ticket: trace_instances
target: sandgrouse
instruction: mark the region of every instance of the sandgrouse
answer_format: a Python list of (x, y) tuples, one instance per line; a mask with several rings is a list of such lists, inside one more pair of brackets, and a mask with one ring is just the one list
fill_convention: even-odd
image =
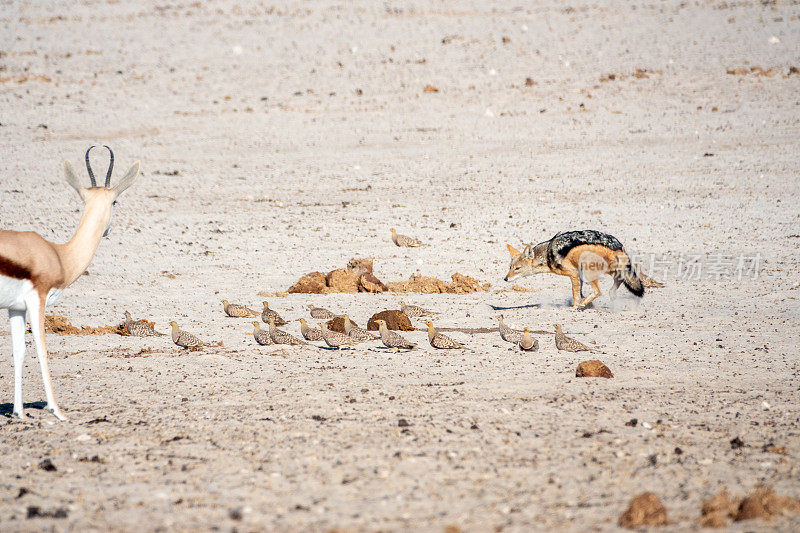
[(572, 338), (565, 336), (562, 330), (562, 326), (559, 324), (555, 324), (555, 344), (558, 350), (562, 350), (571, 352), (588, 351), (592, 351), (589, 347)]
[(432, 321), (426, 321), (425, 323), (428, 327), (428, 338), (431, 346), (438, 349), (466, 349), (466, 347), (449, 337), (437, 331), (434, 327)]
[(288, 324), (276, 311), (270, 309), (267, 301), (263, 301), (263, 309), (261, 313), (261, 320), (265, 323), (269, 324), (270, 320), (272, 319), (277, 327)]
[(422, 244), (420, 240), (413, 238), (400, 234), (398, 234), (394, 228), (391, 228), (392, 240), (397, 246), (402, 247), (417, 247)]
[(301, 333), (304, 339), (311, 341), (323, 341), (322, 330), (309, 327), (307, 323), (304, 318), (298, 319), (300, 323)]
[(132, 336), (146, 337), (155, 336), (163, 336), (166, 334), (155, 331), (150, 325), (143, 321), (134, 321), (128, 311), (125, 311), (125, 326), (128, 332)]
[(312, 303), (311, 305), (308, 305), (311, 317), (316, 319), (323, 320), (329, 320), (337, 317), (337, 315), (330, 311), (324, 308), (315, 307)]
[(170, 324), (172, 328), (171, 336), (174, 343), (181, 347), (189, 349), (197, 349), (208, 345), (207, 344), (191, 333), (181, 330), (175, 321), (171, 321)]
[(240, 304), (231, 304), (226, 300), (222, 300), (223, 307), (225, 312), (227, 316), (236, 318), (251, 317), (256, 317), (260, 315), (260, 313), (245, 306)]
[(270, 345), (274, 344), (270, 336), (269, 331), (262, 329), (258, 321), (253, 321), (252, 324), (254, 325), (253, 336), (256, 342), (260, 345)]
[(411, 349), (415, 348), (416, 344), (410, 342), (397, 333), (388, 329), (385, 320), (375, 320), (379, 327), (380, 336), (382, 341), (385, 346), (396, 351), (400, 349)]
[(344, 321), (344, 326), (345, 332), (348, 336), (356, 339), (362, 341), (366, 341), (377, 340), (378, 337), (366, 330), (358, 326), (349, 319), (348, 315), (343, 315)]
[(498, 315), (497, 319), (499, 324), (499, 330), (501, 338), (505, 341), (514, 344), (519, 344), (523, 337), (523, 332), (518, 330), (513, 329), (505, 325), (503, 319), (503, 315)]
[(269, 324), (269, 334), (272, 342), (276, 344), (299, 345), (303, 345), (307, 343), (282, 330), (281, 330), (276, 327), (274, 319), (270, 319)]
[(524, 351), (534, 351), (538, 350), (539, 345), (537, 340), (531, 337), (529, 328), (524, 328), (524, 329), (522, 338), (519, 343), (520, 349)]
[(401, 310), (406, 316), (411, 317), (418, 317), (431, 316), (435, 313), (422, 307), (413, 305), (406, 305), (403, 301), (399, 301)]
[(361, 342), (359, 340), (342, 333), (329, 330), (324, 323), (320, 323), (320, 329), (323, 340), (330, 348), (341, 349), (342, 346), (351, 346)]

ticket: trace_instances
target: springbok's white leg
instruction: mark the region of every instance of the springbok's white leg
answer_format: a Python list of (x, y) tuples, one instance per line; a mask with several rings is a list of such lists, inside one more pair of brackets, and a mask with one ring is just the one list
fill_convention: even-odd
[(55, 398), (48, 366), (44, 327), (44, 303), (36, 292), (32, 292), (26, 298), (26, 303), (28, 311), (28, 316), (40, 365), (47, 403), (47, 407), (59, 420), (63, 421), (67, 420), (58, 407)]
[(11, 333), (14, 370), (14, 391), (13, 414), (20, 418), (24, 418), (24, 414), (22, 392), (22, 374), (24, 363), (26, 349), (25, 338), (26, 321), (25, 320), (25, 311), (14, 310), (8, 309)]

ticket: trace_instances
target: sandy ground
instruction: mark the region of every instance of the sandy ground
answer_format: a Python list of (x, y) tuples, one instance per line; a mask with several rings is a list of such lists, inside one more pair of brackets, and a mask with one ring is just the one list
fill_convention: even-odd
[[(58, 242), (69, 238), (82, 208), (60, 173), (64, 157), (78, 165), (89, 144), (106, 143), (115, 148), (118, 175), (140, 158), (143, 175), (116, 207), (114, 224), (88, 271), (51, 310), (79, 325), (117, 324), (125, 309), (166, 329), (170, 320), (224, 348), (182, 354), (166, 337), (49, 336), (56, 395), (71, 421), (60, 424), (40, 408), (44, 396), (31, 346), (24, 376), (29, 420), (0, 419), (0, 527), (4, 530), (408, 530), (439, 531), (451, 524), (468, 531), (611, 530), (632, 496), (651, 489), (664, 501), (675, 531), (695, 527), (701, 501), (723, 488), (740, 495), (763, 483), (800, 498), (800, 407), (798, 341), (800, 278), (796, 253), (800, 231), (800, 75), (787, 73), (800, 65), (800, 7), (794, 2), (538, 2), (322, 2), (292, 5), (242, 2), (148, 3), (125, 1), (67, 3), (0, 2), (0, 224), (7, 229), (33, 229)], [(375, 344), (340, 353), (314, 348), (277, 349), (255, 346), (248, 321), (224, 318), (220, 298), (260, 307), (261, 293), (282, 292), (303, 273), (340, 267), (352, 256), (374, 256), (377, 275), (385, 281), (405, 279), (415, 271), (445, 279), (457, 271), (493, 284), (490, 293), (407, 297), (441, 312), (439, 326), (490, 327), (500, 307), (509, 324), (542, 329), (560, 323), (615, 372), (612, 380), (576, 379), (575, 367), (585, 356), (556, 351), (552, 336), (539, 336), (540, 352), (522, 355), (494, 334), (452, 334), (475, 351), (451, 354), (433, 353), (421, 331), (407, 334), (424, 348), (408, 353), (386, 353)], [(604, 293), (593, 310), (571, 311), (568, 279), (547, 275), (520, 281), (533, 293), (501, 292), (509, 258), (504, 243), (538, 242), (563, 229), (599, 228), (618, 237), (666, 287), (613, 305)], [(309, 302), (348, 313), (362, 325), (374, 311), (397, 307), (397, 294), (269, 297), (286, 318), (300, 318)], [(13, 378), (7, 322), (0, 336), (3, 413), (10, 415)], [(733, 525), (735, 530), (798, 530), (800, 515)], [(420, 249), (400, 249), (389, 241), (390, 226), (426, 241)], [(735, 274), (737, 258), (758, 259), (758, 276)], [(687, 277), (680, 270), (695, 254), (705, 270)], [(29, 506), (67, 517), (26, 519)], [(773, 75), (726, 73), (755, 66)], [(786, 448), (787, 456), (763, 451), (769, 442)], [(40, 469), (42, 459), (51, 459), (57, 471)]]

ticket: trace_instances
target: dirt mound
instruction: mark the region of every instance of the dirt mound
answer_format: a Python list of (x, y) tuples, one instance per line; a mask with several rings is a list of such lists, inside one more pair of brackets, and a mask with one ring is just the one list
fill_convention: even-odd
[(579, 364), (576, 371), (576, 377), (592, 377), (613, 378), (613, 375), (609, 368), (599, 360), (588, 360), (590, 361), (585, 361)]
[(354, 273), (346, 269), (337, 269), (330, 272), (326, 277), (327, 287), (323, 291), (323, 293), (356, 293), (359, 289), (359, 279)]
[(303, 276), (293, 285), (286, 291), (289, 293), (322, 294), (326, 286), (326, 275), (320, 272), (312, 272)]
[(411, 331), (415, 330), (407, 316), (399, 310), (385, 310), (375, 314), (368, 320), (367, 329), (371, 331), (377, 331), (379, 328), (375, 320), (385, 320), (388, 329), (393, 330)]
[(700, 524), (702, 527), (715, 528), (721, 528), (728, 526), (728, 519), (736, 513), (738, 507), (737, 502), (731, 499), (727, 491), (723, 491), (704, 501), (701, 507), (701, 517)]
[[(332, 331), (343, 333), (345, 333), (344, 324), (344, 316), (337, 316), (326, 323), (327, 328)], [(351, 324), (357, 325), (351, 319)]]
[(416, 274), (411, 276), (408, 281), (400, 282), (389, 282), (387, 285), (390, 292), (410, 292), (430, 294), (442, 293), (459, 294), (463, 294), (488, 291), (490, 284), (482, 284), (476, 279), (455, 272), (451, 277), (452, 282), (448, 283), (433, 277), (424, 276)]
[(632, 529), (638, 528), (642, 526), (656, 526), (668, 524), (666, 509), (661, 502), (657, 495), (651, 492), (647, 492), (639, 495), (632, 499), (628, 508), (619, 518), (618, 525), (623, 528)]
[(370, 258), (352, 258), (348, 263), (346, 268), (357, 276), (360, 276), (365, 273), (373, 274), (373, 260)]
[(107, 325), (98, 327), (82, 326), (79, 328), (73, 325), (64, 317), (60, 315), (45, 315), (45, 332), (61, 335), (91, 335), (114, 334), (126, 336), (129, 335), (124, 323), (115, 326)]
[(359, 278), (359, 292), (381, 293), (387, 291), (388, 287), (370, 272), (364, 272)]
[(741, 502), (733, 519), (737, 521), (759, 518), (768, 520), (787, 511), (796, 512), (800, 511), (800, 500), (789, 497), (784, 497), (777, 495), (770, 487), (761, 487), (754, 490), (746, 497)]

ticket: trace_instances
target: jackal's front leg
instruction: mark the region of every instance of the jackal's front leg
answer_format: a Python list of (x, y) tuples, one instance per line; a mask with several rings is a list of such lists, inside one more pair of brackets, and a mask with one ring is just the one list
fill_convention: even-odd
[(591, 295), (581, 300), (579, 306), (581, 308), (583, 308), (590, 303), (600, 295), (601, 291), (599, 286), (599, 282), (595, 279), (590, 282), (592, 287), (593, 291)]

